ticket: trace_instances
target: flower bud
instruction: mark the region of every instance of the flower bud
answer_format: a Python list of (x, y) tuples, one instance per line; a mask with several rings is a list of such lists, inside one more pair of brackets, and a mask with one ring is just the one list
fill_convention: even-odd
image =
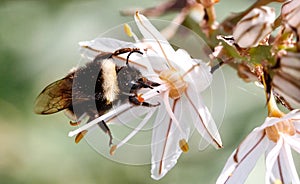
[(298, 29), (300, 28), (300, 18), (299, 20), (300, 12), (300, 1), (298, 0), (291, 0), (293, 1), (289, 1), (282, 6), (281, 13), (283, 23), (286, 24), (287, 27), (290, 27)]
[(275, 14), (274, 9), (269, 7), (263, 6), (262, 6), (258, 8), (255, 8), (246, 15), (238, 22), (233, 34), (235, 41), (240, 47), (244, 48), (255, 47), (270, 34), (272, 30), (273, 30), (272, 25), (275, 20)]
[(275, 74), (272, 81), (272, 85), (274, 89), (275, 93), (276, 93), (282, 97), (288, 105), (294, 108), (299, 108), (300, 106), (300, 82), (299, 84), (300, 76), (300, 54), (296, 53), (288, 52), (287, 55), (283, 56), (280, 61), (280, 67), (278, 71)]

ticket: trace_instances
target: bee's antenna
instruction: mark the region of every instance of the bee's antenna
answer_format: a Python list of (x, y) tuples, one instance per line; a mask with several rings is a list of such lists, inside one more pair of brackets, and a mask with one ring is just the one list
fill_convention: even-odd
[(142, 52), (138, 50), (132, 50), (132, 52), (131, 50), (127, 56), (126, 61), (126, 65), (130, 64), (129, 63), (129, 58), (132, 53), (136, 53), (135, 52), (140, 54), (143, 55), (143, 52)]

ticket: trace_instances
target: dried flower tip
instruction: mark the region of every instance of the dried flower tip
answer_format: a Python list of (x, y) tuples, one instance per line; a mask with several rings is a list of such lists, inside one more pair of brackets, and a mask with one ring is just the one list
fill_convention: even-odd
[(255, 47), (270, 34), (273, 29), (272, 27), (273, 23), (275, 20), (275, 14), (274, 9), (269, 7), (263, 6), (262, 6), (258, 8), (255, 8), (251, 11), (238, 22), (233, 34), (235, 41), (240, 47), (244, 48)]
[(88, 131), (86, 130), (84, 130), (82, 131), (76, 135), (75, 140), (75, 142), (76, 144), (80, 142), (84, 136), (84, 134), (85, 136)]
[(189, 151), (189, 146), (185, 139), (181, 139), (179, 142), (179, 145), (182, 151), (186, 153), (187, 152)]
[(115, 152), (117, 148), (117, 145), (113, 145), (110, 150), (110, 155), (114, 155)]
[(246, 65), (248, 64), (242, 63), (240, 64), (239, 64), (237, 68), (238, 76), (244, 80), (245, 82), (249, 82), (258, 81), (257, 76), (254, 72), (254, 71), (251, 70), (250, 66)]

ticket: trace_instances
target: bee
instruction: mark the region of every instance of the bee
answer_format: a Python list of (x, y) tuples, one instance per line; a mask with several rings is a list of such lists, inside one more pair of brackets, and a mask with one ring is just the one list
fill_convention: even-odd
[[(34, 109), (34, 113), (44, 115), (56, 113), (64, 110), (66, 115), (71, 119), (70, 124), (73, 126), (79, 125), (86, 116), (88, 122), (108, 112), (113, 106), (113, 104), (128, 102), (138, 106), (154, 107), (160, 104), (153, 104), (140, 100), (138, 93), (139, 90), (143, 88), (152, 88), (160, 85), (160, 84), (152, 81), (143, 76), (139, 70), (129, 65), (129, 56), (133, 53), (144, 54), (137, 48), (123, 48), (111, 53), (103, 53), (96, 56), (93, 61), (88, 62), (83, 66), (71, 70), (65, 77), (50, 84), (43, 89), (36, 99)], [(109, 145), (112, 145), (112, 141), (113, 137), (109, 128), (106, 123), (107, 122), (102, 121), (97, 124), (103, 131), (109, 135)], [(125, 66), (118, 66), (113, 60), (117, 55), (128, 53)], [(74, 141), (77, 143), (83, 138), (86, 133), (86, 131), (78, 133)]]

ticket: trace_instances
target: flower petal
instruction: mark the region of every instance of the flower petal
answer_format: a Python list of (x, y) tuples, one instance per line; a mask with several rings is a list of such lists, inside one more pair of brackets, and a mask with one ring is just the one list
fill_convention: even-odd
[(296, 136), (290, 137), (292, 136), (285, 136), (285, 140), (294, 150), (300, 154), (300, 138)]
[(79, 42), (80, 48), (81, 46), (80, 52), (82, 56), (90, 60), (93, 60), (97, 55), (105, 53), (112, 53), (119, 49), (124, 48), (133, 48), (137, 47), (133, 44), (135, 43), (121, 41), (116, 39), (110, 38), (96, 38), (96, 39), (89, 41), (85, 41)]
[[(179, 141), (182, 139), (188, 139), (189, 132), (189, 128), (184, 127), (184, 123), (182, 123), (183, 127), (181, 127), (184, 131), (184, 136), (179, 129), (167, 114), (163, 110), (159, 110), (155, 121), (154, 122), (154, 127), (152, 137), (152, 150), (151, 148), (152, 156), (151, 160), (152, 164), (151, 174), (152, 173), (151, 177), (157, 180), (161, 179), (170, 169), (174, 167), (178, 159), (182, 152), (179, 146)], [(180, 101), (175, 101), (172, 105), (174, 113), (177, 119), (179, 114), (182, 109)]]
[(203, 91), (210, 86), (211, 83), (213, 79), (213, 77), (210, 71), (211, 71), (211, 67), (209, 66), (205, 63), (200, 60), (194, 60), (196, 64), (193, 65), (193, 69), (187, 74), (186, 80), (195, 87), (196, 93), (199, 93)]
[[(283, 162), (286, 164), (287, 168), (287, 172), (283, 173), (289, 176), (289, 180), (287, 182), (283, 181), (283, 183), (287, 183), (300, 184), (299, 176), (298, 176), (294, 162), (293, 157), (292, 155), (290, 146), (288, 144), (284, 144), (283, 151)], [(285, 137), (288, 137), (284, 135), (282, 135)]]
[[(273, 183), (275, 179), (279, 179), (278, 178), (274, 178), (274, 176), (272, 172), (272, 168), (273, 168), (275, 163), (278, 158), (279, 154), (283, 144), (283, 140), (281, 136), (275, 145), (274, 143), (274, 146), (269, 146), (273, 148), (271, 149), (267, 152), (266, 153), (266, 173), (265, 182), (268, 183)], [(273, 143), (272, 141), (271, 145)]]
[(190, 56), (187, 51), (186, 51), (182, 49), (178, 49), (177, 51), (176, 49), (175, 56), (176, 60), (175, 63), (177, 66), (180, 72), (181, 70), (185, 71), (189, 70), (194, 64), (196, 64)]
[(155, 111), (155, 109), (151, 109), (149, 113), (147, 113), (147, 115), (140, 121), (136, 127), (134, 127), (133, 131), (129, 134), (119, 143), (118, 143), (116, 148), (118, 148), (122, 146), (128, 142), (131, 138), (143, 128), (152, 116)]
[(159, 63), (165, 65), (166, 64), (170, 67), (172, 67), (171, 62), (170, 62), (174, 56), (175, 52), (171, 45), (169, 43), (164, 37), (150, 22), (146, 17), (136, 12), (135, 17), (134, 16), (137, 25), (141, 33), (144, 37), (144, 42), (145, 44), (150, 46), (150, 51), (151, 49), (156, 52), (158, 56), (160, 56), (164, 57), (165, 61), (165, 63)]
[(268, 143), (268, 139), (266, 137), (264, 132), (257, 129), (254, 129), (243, 141), (239, 146), (232, 154), (229, 158), (216, 183), (218, 184), (229, 183), (235, 184), (236, 183), (244, 183), (249, 174), (254, 167), (257, 161), (266, 149)]
[[(273, 183), (274, 183), (274, 180), (279, 180), (283, 183), (288, 182), (286, 183), (291, 183), (286, 181), (288, 181), (283, 173), (287, 173), (286, 166), (285, 162), (283, 162), (283, 153), (282, 155), (283, 150), (281, 150), (273, 166), (272, 171), (272, 177), (273, 177), (272, 181), (267, 180), (269, 184), (270, 182)], [(269, 150), (265, 151), (267, 152), (271, 151)], [(269, 177), (268, 179), (270, 179)]]
[(291, 111), (287, 114), (284, 116), (280, 118), (271, 117), (267, 117), (265, 121), (261, 127), (259, 128), (264, 129), (265, 129), (265, 128), (273, 125), (279, 122), (292, 119), (300, 119), (300, 109), (296, 109), (292, 111)]
[(195, 117), (197, 117), (194, 121), (194, 125), (198, 131), (203, 137), (206, 141), (216, 146), (216, 148), (221, 148), (222, 146), (222, 142), (216, 125), (208, 109), (204, 104), (202, 100), (200, 95), (197, 93), (195, 93), (195, 89), (196, 88), (191, 85), (187, 88), (186, 95), (187, 99), (190, 103), (189, 107), (191, 107), (191, 111), (195, 112), (197, 116)]
[(233, 36), (236, 42), (239, 46), (243, 48), (254, 47), (258, 45), (260, 41), (264, 39), (272, 30), (272, 25), (275, 20), (275, 13), (274, 9), (266, 6), (260, 6), (262, 7), (254, 8), (238, 22), (236, 27), (233, 33)]

